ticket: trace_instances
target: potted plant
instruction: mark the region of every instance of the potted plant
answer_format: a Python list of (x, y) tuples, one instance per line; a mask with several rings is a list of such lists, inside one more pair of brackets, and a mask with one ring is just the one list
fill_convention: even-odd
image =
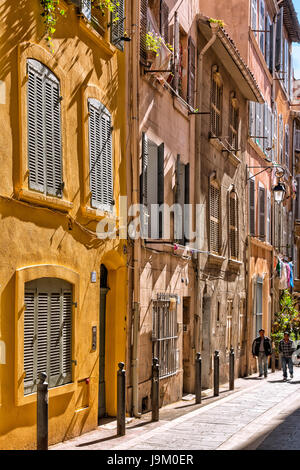
[(147, 60), (150, 65), (151, 66), (154, 61), (159, 54), (160, 48), (161, 50), (162, 39), (159, 35), (155, 33), (150, 31), (146, 35), (145, 43), (146, 47)]

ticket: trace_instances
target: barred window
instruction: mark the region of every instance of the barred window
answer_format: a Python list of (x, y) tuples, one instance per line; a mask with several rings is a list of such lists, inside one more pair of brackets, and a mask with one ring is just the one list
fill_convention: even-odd
[(223, 88), (220, 74), (217, 70), (217, 66), (214, 66), (213, 69), (211, 91), (211, 134), (215, 136), (221, 136), (222, 120), (222, 104)]
[(211, 252), (218, 254), (220, 253), (221, 227), (221, 193), (219, 185), (216, 181), (211, 181), (209, 191), (209, 236), (210, 245), (209, 247)]
[(233, 191), (231, 191), (229, 199), (229, 233), (230, 253), (230, 257), (234, 259), (238, 259), (239, 255), (239, 240), (238, 217), (238, 199), (236, 193)]
[(153, 301), (153, 355), (158, 358), (160, 367), (160, 378), (170, 376), (175, 374), (178, 368), (177, 347), (177, 303), (175, 298), (171, 298), (170, 300), (157, 300)]
[(239, 116), (238, 100), (235, 98), (235, 94), (234, 91), (231, 95), (230, 101), (230, 105), (229, 110), (230, 108), (229, 119), (229, 143), (232, 148), (234, 153), (236, 153), (238, 149), (238, 138)]

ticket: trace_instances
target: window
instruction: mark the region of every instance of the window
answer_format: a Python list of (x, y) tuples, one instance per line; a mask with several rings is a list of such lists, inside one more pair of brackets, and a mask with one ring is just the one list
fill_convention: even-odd
[(61, 101), (59, 80), (55, 76), (48, 68), (41, 63), (33, 59), (27, 60), (28, 84), (27, 102), (28, 120), (28, 158), (29, 180), (29, 188), (45, 194), (58, 197), (62, 197), (63, 186), (62, 175), (62, 150), (61, 127)]
[(46, 372), (48, 377), (48, 382), (50, 387), (56, 387), (72, 382), (71, 369), (72, 321), (72, 288), (70, 284), (62, 280), (51, 278), (44, 278), (25, 283), (24, 340), (24, 368), (25, 372), (24, 387), (24, 394), (27, 395), (37, 391), (38, 372)]
[(284, 134), (283, 136), (284, 131), (283, 118), (281, 113), (279, 116), (279, 163), (283, 164), (283, 144)]
[(221, 77), (219, 72), (217, 66), (214, 66), (212, 70), (212, 74), (211, 97), (211, 134), (214, 136), (221, 136), (222, 128), (222, 120), (221, 122), (223, 88), (222, 86)]
[(91, 207), (105, 211), (112, 212), (114, 203), (113, 198), (113, 172), (112, 149), (112, 133), (111, 116), (108, 110), (96, 99), (88, 98), (89, 120), (89, 142), (90, 164), (90, 179), (91, 201)]
[(115, 4), (114, 10), (111, 14), (111, 20), (110, 24), (111, 32), (111, 42), (119, 49), (123, 51), (124, 49), (124, 43), (121, 39), (124, 35), (125, 10), (124, 0), (118, 0)]
[(246, 340), (246, 324), (245, 305), (245, 299), (240, 299), (239, 304), (239, 328), (238, 345), (239, 349), (242, 349)]
[(266, 219), (267, 227), (267, 234), (266, 241), (269, 243), (271, 243), (271, 195), (270, 191), (267, 191), (267, 221)]
[[(160, 35), (163, 40), (164, 44), (168, 44), (170, 42), (169, 37), (169, 8), (165, 0), (157, 0), (153, 1), (147, 0), (140, 0), (140, 57), (142, 61), (145, 65), (147, 61), (146, 44), (146, 35), (150, 30), (156, 34)], [(179, 23), (178, 25), (178, 33), (179, 31)], [(175, 14), (177, 17), (177, 12)]]
[(142, 170), (140, 187), (141, 191), (141, 202), (143, 205), (142, 224), (142, 234), (144, 238), (153, 238), (155, 239), (162, 238), (163, 234), (163, 212), (157, 210), (157, 206), (161, 206), (164, 202), (164, 142), (159, 146), (150, 140), (144, 132), (142, 135)]
[(178, 368), (177, 347), (177, 305), (176, 298), (172, 298), (169, 300), (159, 300), (153, 301), (153, 356), (158, 358), (160, 369), (160, 378), (170, 376), (175, 374)]
[(259, 277), (258, 277), (256, 281), (256, 305), (255, 326), (255, 335), (259, 335), (259, 331), (262, 327), (262, 314), (263, 316), (262, 307), (263, 283), (263, 279)]
[(209, 189), (209, 246), (210, 252), (218, 254), (220, 253), (221, 243), (220, 244), (221, 236), (221, 194), (220, 187), (216, 181), (211, 181)]
[(192, 38), (190, 37), (189, 36), (188, 45), (188, 86), (187, 101), (190, 106), (194, 107), (195, 95), (195, 88), (196, 68), (196, 58), (195, 54), (196, 50), (195, 44)]
[(233, 316), (233, 300), (227, 300), (227, 310), (226, 329), (226, 338), (225, 347), (227, 351), (229, 351), (232, 345), (232, 336)]
[(277, 17), (276, 30), (276, 40), (275, 61), (275, 68), (277, 72), (282, 72), (283, 70), (284, 65), (283, 60), (283, 48), (284, 44), (283, 39), (283, 23), (284, 9), (282, 6), (279, 10), (279, 13)]
[(273, 26), (271, 22), (270, 17), (266, 9), (265, 0), (251, 0), (251, 28), (264, 58), (268, 67), (271, 72), (273, 65), (273, 61), (272, 57), (273, 53)]
[(239, 141), (238, 137), (239, 119), (239, 115), (238, 102), (235, 96), (235, 95), (234, 91), (231, 95), (229, 109), (229, 143), (232, 148), (234, 153), (236, 153), (238, 149)]
[(229, 196), (229, 238), (230, 254), (230, 258), (238, 259), (239, 255), (239, 241), (238, 218), (238, 201), (236, 193), (232, 190)]
[(178, 216), (175, 212), (174, 223), (175, 224), (174, 231), (174, 235), (176, 240), (184, 246), (189, 238), (190, 231), (191, 217), (189, 205), (190, 179), (190, 165), (182, 162), (178, 154), (176, 165), (176, 185), (175, 200), (176, 204), (180, 206), (181, 212)]
[(286, 124), (285, 129), (285, 164), (288, 169), (289, 167), (289, 153), (290, 149), (289, 146), (289, 126), (290, 125)]

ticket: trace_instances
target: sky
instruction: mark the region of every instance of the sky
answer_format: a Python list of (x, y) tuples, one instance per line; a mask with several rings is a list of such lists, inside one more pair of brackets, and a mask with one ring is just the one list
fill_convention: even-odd
[[(293, 56), (294, 74), (296, 79), (300, 79), (300, 44), (295, 44), (297, 43), (293, 44)], [(294, 6), (297, 12), (299, 21), (300, 23), (300, 0), (293, 0)]]

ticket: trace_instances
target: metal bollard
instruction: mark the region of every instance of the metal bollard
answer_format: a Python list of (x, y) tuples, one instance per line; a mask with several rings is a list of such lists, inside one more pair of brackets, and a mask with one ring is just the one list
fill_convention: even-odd
[(152, 401), (152, 421), (157, 422), (155, 421), (159, 421), (159, 365), (158, 360), (157, 358), (153, 358), (152, 373), (152, 391), (151, 395)]
[(275, 348), (272, 348), (271, 363), (271, 368), (273, 374), (275, 371)]
[(42, 372), (38, 374), (40, 381), (37, 385), (37, 450), (48, 450), (48, 383), (46, 382), (47, 376), (46, 372)]
[(219, 396), (219, 356), (219, 351), (216, 350), (214, 354), (214, 396)]
[(235, 371), (235, 356), (234, 349), (231, 345), (229, 357), (229, 390), (234, 390)]
[(200, 404), (201, 402), (202, 383), (201, 378), (202, 361), (200, 352), (196, 354), (195, 367), (195, 392), (196, 404)]
[(126, 372), (124, 369), (125, 364), (121, 362), (118, 364), (119, 368), (117, 375), (117, 436), (124, 436), (126, 431), (125, 421), (126, 415), (125, 407), (126, 385)]

